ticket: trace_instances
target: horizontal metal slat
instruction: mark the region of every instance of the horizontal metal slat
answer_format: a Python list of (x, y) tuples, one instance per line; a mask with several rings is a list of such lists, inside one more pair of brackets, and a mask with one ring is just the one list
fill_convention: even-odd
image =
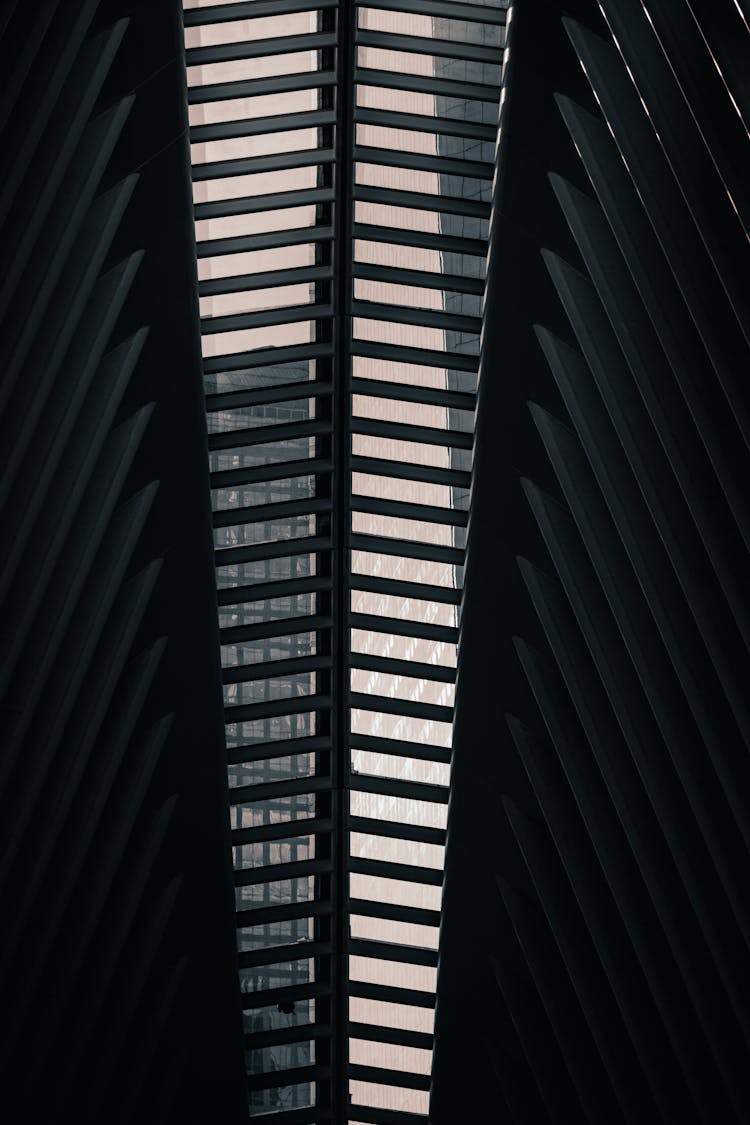
[(499, 85), (467, 82), (419, 75), (408, 75), (395, 70), (382, 70), (356, 65), (354, 77), (356, 83), (411, 92), (434, 94), (440, 96), (447, 96), (459, 99), (474, 100), (495, 103), (499, 102)]
[(332, 461), (328, 458), (319, 458), (315, 457), (285, 462), (276, 462), (225, 470), (217, 470), (210, 475), (211, 488), (230, 488), (265, 481), (283, 480), (302, 476), (327, 474), (332, 471)]
[(243, 0), (234, 0), (234, 2), (201, 8), (188, 8), (183, 10), (183, 21), (185, 27), (201, 26), (252, 18), (319, 10), (336, 7), (338, 0)]
[(355, 161), (401, 168), (408, 170), (419, 170), (461, 177), (462, 176), (491, 181), (494, 175), (494, 165), (488, 162), (422, 154), (396, 149), (387, 149), (370, 146), (355, 144), (353, 156)]
[(250, 291), (271, 289), (281, 286), (300, 284), (331, 280), (333, 273), (331, 265), (312, 265), (260, 273), (237, 275), (227, 277), (206, 279), (199, 282), (199, 296), (203, 297)]
[(205, 316), (201, 318), (201, 333), (205, 335), (234, 331), (252, 330), (257, 328), (296, 323), (315, 320), (330, 319), (334, 313), (331, 304), (305, 304), (231, 315)]
[(350, 913), (354, 915), (370, 917), (436, 927), (440, 924), (440, 911), (426, 909), (398, 903), (388, 903), (351, 897), (349, 904)]
[(244, 1042), (245, 1050), (258, 1050), (269, 1047), (310, 1041), (329, 1037), (332, 1031), (331, 1024), (317, 1023), (312, 1023), (292, 1025), (287, 1027), (278, 1027), (256, 1032), (247, 1032), (244, 1036)]
[(329, 942), (313, 941), (249, 951), (240, 951), (239, 956), (239, 968), (258, 967), (264, 965), (288, 962), (321, 956), (330, 956), (333, 948)]
[[(451, 723), (452, 719), (452, 709), (437, 705), (396, 697), (385, 697), (372, 695), (368, 693), (360, 693), (352, 696), (351, 701), (352, 706), (381, 714), (404, 716), (430, 721)], [(366, 791), (381, 791), (378, 789), (372, 789), (369, 781), (365, 779), (365, 775), (353, 771), (356, 775), (356, 783), (352, 781), (352, 787)]]
[(298, 675), (331, 669), (332, 665), (331, 655), (319, 654), (321, 655), (295, 657), (288, 659), (270, 660), (252, 664), (246, 664), (222, 668), (222, 684), (244, 683)]
[(422, 560), (447, 563), (462, 567), (464, 561), (464, 553), (462, 549), (388, 538), (381, 536), (359, 533), (353, 533), (350, 544), (351, 549)]
[(218, 593), (218, 601), (220, 606), (240, 604), (280, 597), (278, 598), (332, 590), (332, 578), (326, 575), (309, 575), (302, 577), (233, 587), (219, 588)]
[(284, 191), (194, 204), (194, 216), (196, 221), (283, 209), (306, 206), (315, 206), (325, 203), (332, 203), (334, 199), (333, 189), (329, 187), (317, 187), (288, 191)]
[(350, 995), (393, 1004), (401, 1004), (413, 1007), (435, 1008), (435, 997), (434, 993), (421, 990), (402, 988), (352, 980), (350, 984)]
[(253, 97), (260, 95), (274, 95), (292, 91), (324, 88), (336, 85), (336, 74), (331, 71), (304, 71), (300, 73), (217, 83), (193, 84), (188, 87), (188, 103), (191, 105)]
[(382, 207), (393, 206), (482, 219), (488, 219), (490, 214), (490, 204), (483, 201), (453, 196), (377, 187), (365, 184), (355, 183), (353, 190), (353, 198), (357, 201), (372, 203)]
[[(445, 843), (445, 828), (428, 828), (423, 825), (407, 825), (401, 821), (387, 820), (372, 820), (368, 817), (350, 817), (349, 825), (352, 832), (362, 832), (370, 836), (386, 836), (390, 839), (415, 840), (420, 844), (436, 844), (442, 847)], [(413, 867), (406, 863), (407, 870), (421, 872), (431, 868)], [(370, 867), (350, 866), (350, 871), (369, 871)], [(360, 859), (358, 863), (380, 863), (375, 859)], [(433, 873), (437, 875), (437, 882), (442, 883), (443, 877), (441, 871)], [(414, 882), (433, 882), (435, 881), (418, 878)], [(400, 879), (401, 875), (391, 875), (392, 879)], [(373, 870), (372, 874), (383, 874)]]
[(426, 583), (410, 582), (398, 579), (383, 578), (373, 575), (355, 573), (350, 576), (350, 584), (353, 589), (364, 590), (381, 593), (395, 597), (404, 597), (455, 605), (461, 605), (461, 590), (451, 586), (438, 586)]
[(350, 938), (347, 943), (347, 948), (350, 955), (431, 967), (437, 967), (438, 951), (422, 947), (401, 945), (401, 944), (354, 938)]
[(253, 867), (245, 869), (236, 869), (234, 873), (234, 880), (235, 886), (248, 886), (283, 880), (330, 874), (333, 870), (332, 860), (316, 859), (266, 865), (261, 867)]
[[(395, 695), (375, 695), (368, 692), (352, 692), (350, 701), (353, 708), (358, 708), (363, 711), (375, 711), (381, 714), (401, 714), (420, 719), (425, 719), (437, 722), (452, 722), (454, 709), (439, 703), (425, 703)], [(387, 790), (399, 796), (411, 796), (420, 801), (434, 801), (444, 804), (448, 801), (448, 788), (444, 785), (425, 786), (426, 782), (399, 781), (396, 777), (381, 777), (352, 769), (352, 788), (367, 793), (377, 793)], [(393, 752), (400, 757), (412, 757), (413, 742), (405, 741), (402, 748)], [(419, 743), (422, 753), (415, 756), (432, 760), (434, 747)], [(350, 737), (352, 748), (364, 749), (354, 732)], [(450, 758), (451, 750), (446, 746), (442, 753)], [(392, 739), (392, 745), (400, 739)]]
[(451, 469), (373, 457), (354, 455), (350, 461), (352, 472), (361, 472), (429, 483), (439, 484), (468, 490), (471, 483), (471, 474), (465, 470)]
[(328, 342), (320, 342), (258, 349), (214, 357), (203, 358), (204, 375), (219, 373), (226, 373), (265, 366), (270, 366), (288, 362), (308, 361), (320, 358), (327, 358), (333, 355), (333, 345)]
[[(250, 525), (274, 523), (281, 520), (287, 521), (304, 517), (313, 517), (324, 516), (331, 513), (331, 501), (327, 498), (315, 498), (308, 497), (298, 500), (281, 501), (277, 503), (249, 505), (227, 508), (213, 513), (213, 530), (246, 527)], [(313, 530), (310, 526), (307, 530)]]
[[(387, 1109), (371, 1106), (365, 1106), (350, 1102), (348, 1109), (352, 1120), (364, 1125), (430, 1125), (427, 1115), (404, 1111)], [(286, 1125), (286, 1123), (279, 1123), (279, 1125)]]
[(485, 285), (483, 279), (437, 273), (382, 266), (358, 261), (353, 262), (353, 277), (382, 282), (389, 284), (397, 284), (471, 294), (478, 296), (484, 296)]
[(197, 255), (199, 259), (291, 246), (304, 245), (316, 242), (330, 241), (333, 237), (333, 229), (329, 226), (314, 226), (310, 227), (291, 228), (278, 231), (262, 232), (246, 235), (241, 235), (219, 239), (209, 239), (197, 242)]
[[(350, 657), (350, 663), (353, 668), (373, 671), (392, 676), (403, 676), (438, 682), (454, 683), (456, 678), (456, 671), (454, 667), (372, 655), (367, 653), (351, 652)], [(425, 747), (419, 744), (420, 751), (424, 751)], [(424, 757), (425, 753), (420, 753), (419, 757)], [(350, 736), (353, 743), (356, 737)], [(451, 751), (447, 751), (449, 758)], [(359, 740), (356, 745), (360, 746)]]
[(374, 1042), (379, 1042), (420, 1049), (431, 1050), (434, 1042), (434, 1036), (429, 1033), (349, 1021), (349, 1032), (350, 1038)]
[(443, 526), (466, 527), (468, 520), (468, 512), (455, 508), (446, 508), (403, 501), (398, 501), (356, 493), (351, 496), (351, 508), (353, 512), (377, 514), (399, 518), (432, 523)]
[(192, 165), (193, 182), (214, 181), (218, 179), (263, 173), (289, 170), (295, 168), (323, 165), (333, 163), (335, 159), (334, 149), (328, 148), (310, 149), (259, 156), (241, 157), (220, 161), (197, 164)]
[[(312, 1065), (254, 1073), (248, 1073), (246, 1079), (248, 1091), (256, 1091), (283, 1087), (286, 1088), (297, 1084), (319, 1083), (330, 1079), (332, 1071), (329, 1065)], [(274, 1124), (277, 1120), (276, 1115), (272, 1113), (271, 1117)], [(309, 1120), (318, 1120), (317, 1116)]]
[(375, 1083), (379, 1086), (392, 1086), (426, 1091), (430, 1089), (430, 1075), (403, 1071), (390, 1070), (385, 1068), (349, 1063), (347, 1069), (348, 1076), (354, 1080)]
[(297, 902), (276, 904), (269, 906), (259, 906), (237, 911), (235, 919), (237, 928), (243, 928), (259, 925), (266, 925), (281, 921), (289, 921), (332, 914), (332, 906), (330, 901), (315, 899), (310, 899)]
[[(448, 804), (449, 787), (408, 780), (389, 778), (352, 772), (351, 787), (355, 791), (373, 793), (441, 804)], [(353, 706), (359, 705), (353, 698)]]
[(295, 114), (282, 114), (260, 117), (242, 117), (225, 121), (195, 125), (190, 128), (190, 140), (192, 144), (197, 144), (242, 137), (266, 135), (297, 130), (336, 125), (336, 115), (332, 109), (320, 109), (300, 112)]
[(442, 886), (443, 878), (442, 870), (399, 863), (355, 857), (351, 856), (348, 867), (351, 872), (377, 877), (434, 886)]
[(270, 383), (266, 385), (245, 387), (235, 390), (210, 393), (206, 395), (206, 409), (208, 413), (241, 407), (250, 407), (298, 400), (302, 400), (330, 395), (333, 391), (333, 384), (325, 380), (299, 380), (291, 383)]
[(214, 553), (215, 566), (220, 567), (244, 562), (287, 557), (320, 551), (331, 551), (332, 542), (329, 536), (302, 536), (294, 539), (261, 544), (247, 544), (235, 547), (217, 549)]
[(369, 358), (381, 359), (395, 363), (409, 363), (417, 365), (463, 371), (476, 372), (479, 364), (479, 357), (457, 353), (388, 344), (354, 338), (352, 342), (352, 354)]
[(187, 67), (202, 66), (217, 63), (306, 51), (315, 51), (336, 47), (336, 35), (332, 32), (314, 32), (293, 36), (284, 36), (251, 40), (243, 40), (230, 43), (188, 48), (185, 53)]
[(255, 742), (251, 744), (229, 747), (227, 751), (227, 765), (241, 765), (247, 763), (281, 757), (331, 752), (332, 746), (330, 736), (316, 735), (297, 738), (277, 739), (267, 742)]
[(365, 241), (388, 243), (442, 251), (448, 254), (476, 256), (485, 259), (487, 255), (487, 244), (485, 240), (464, 238), (447, 234), (415, 231), (392, 227), (354, 222), (354, 238)]
[(209, 450), (214, 451), (274, 443), (300, 440), (331, 432), (332, 423), (325, 419), (311, 419), (291, 422), (276, 423), (268, 425), (211, 432), (208, 436)]
[(449, 0), (357, 0), (358, 7), (372, 7), (409, 14), (413, 13), (442, 18), (496, 25), (504, 25), (507, 17), (507, 10), (510, 0), (493, 0), (493, 4), (485, 6)]
[(332, 503), (330, 499), (309, 497), (304, 499), (221, 509), (213, 513), (213, 525), (215, 529), (283, 519), (290, 519), (301, 516), (331, 513)]
[[(443, 527), (464, 528), (467, 524), (467, 513), (459, 509), (422, 505), (354, 494), (351, 498), (351, 509), (353, 513), (381, 515), (395, 519), (404, 519), (421, 523), (430, 523)], [(397, 544), (408, 545), (407, 556), (414, 545), (423, 544), (428, 547), (434, 545), (416, 534), (412, 535), (407, 531), (400, 537), (391, 536), (387, 538)], [(352, 582), (353, 588), (363, 588), (356, 582)], [(448, 547), (449, 550), (462, 550), (462, 548)]]
[(473, 445), (473, 434), (469, 432), (426, 426), (422, 426), (368, 417), (356, 413), (352, 420), (352, 433), (414, 443), (470, 450)]
[(387, 738), (353, 732), (349, 736), (350, 748), (370, 751), (374, 753), (400, 757), (418, 757), (426, 760), (435, 761), (450, 762), (452, 754), (451, 748), (438, 746), (427, 743), (416, 743), (394, 738)]
[(239, 846), (261, 842), (289, 839), (313, 834), (330, 833), (333, 827), (332, 819), (319, 817), (290, 821), (285, 821), (232, 830), (231, 835), (232, 846)]
[(233, 705), (224, 708), (224, 715), (225, 723), (250, 722), (287, 715), (297, 714), (323, 710), (331, 710), (331, 697), (326, 695), (310, 695), (263, 702)]
[(446, 118), (428, 114), (410, 113), (357, 106), (354, 112), (354, 120), (358, 123), (390, 128), (399, 128), (408, 130), (463, 137), (490, 142), (494, 142), (497, 134), (497, 125), (454, 118)]
[(441, 310), (418, 308), (395, 304), (387, 304), (374, 301), (355, 299), (352, 303), (352, 316), (367, 319), (396, 323), (412, 324), (422, 327), (433, 327), (441, 330), (479, 335), (482, 324), (480, 317), (455, 314)]
[(397, 757), (409, 757), (424, 761), (450, 764), (452, 756), (450, 748), (446, 747), (437, 747), (431, 744), (411, 742), (406, 744), (403, 740), (375, 738), (351, 732), (349, 739), (350, 751), (361, 750), (371, 751), (378, 754), (385, 754)]
[(257, 623), (226, 627), (220, 630), (220, 640), (222, 645), (261, 640), (330, 628), (332, 624), (332, 619), (329, 615), (317, 614), (312, 614), (307, 616), (287, 617), (272, 621), (262, 621)]
[[(361, 981), (351, 980), (349, 987), (350, 996), (360, 997), (364, 1000), (377, 1000), (383, 1003), (401, 1003), (410, 1008), (435, 1008), (435, 992), (426, 992), (422, 989), (396, 988), (389, 984), (371, 984), (367, 981)], [(358, 1115), (355, 1120), (363, 1120)]]
[[(312, 745), (304, 750), (294, 750), (288, 747), (287, 743), (294, 740), (284, 738), (269, 742), (246, 744), (230, 747), (227, 752), (227, 763), (228, 767), (248, 766), (256, 762), (267, 762), (282, 758), (316, 752)], [(326, 744), (319, 748), (322, 753), (331, 753), (331, 740), (321, 736), (321, 741)], [(313, 742), (315, 738), (311, 737), (305, 741)]]
[(241, 787), (229, 788), (230, 805), (245, 805), (263, 801), (272, 801), (294, 796), (305, 796), (318, 792), (329, 790), (332, 786), (330, 777), (319, 775), (314, 776), (292, 777), (284, 778), (278, 781), (272, 781)]
[(330, 986), (321, 982), (311, 982), (305, 984), (281, 986), (275, 988), (263, 989), (241, 994), (241, 1007), (245, 1010), (275, 1006), (279, 1004), (326, 997), (330, 995)]
[(499, 65), (502, 57), (503, 44), (496, 46), (486, 46), (435, 37), (409, 36), (397, 33), (376, 31), (357, 28), (355, 34), (355, 41), (357, 45), (407, 52), (411, 54), (424, 54)]
[(391, 635), (420, 638), (439, 642), (456, 643), (458, 636), (458, 628), (454, 626), (445, 626), (409, 619), (388, 617), (384, 615), (367, 614), (354, 612), (350, 616), (350, 628), (383, 633)]

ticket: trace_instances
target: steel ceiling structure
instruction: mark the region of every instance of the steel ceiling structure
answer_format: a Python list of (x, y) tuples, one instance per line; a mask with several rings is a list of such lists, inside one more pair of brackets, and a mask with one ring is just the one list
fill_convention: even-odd
[(590, 1122), (743, 1122), (750, 1119), (748, 957), (748, 414), (748, 13), (743, 0), (581, 0), (475, 4), (453, 0), (239, 2), (5, 0), (1, 6), (0, 364), (0, 630), (0, 903), (1, 1071), (8, 1120), (315, 1123)]
[[(506, 6), (407, 0), (379, 5), (255, 1), (184, 9), (200, 282), (224, 672), (241, 972), (251, 1110), (289, 1107), (289, 1120), (416, 1121), (426, 1119), (451, 718), (481, 319)], [(412, 1055), (421, 1070), (394, 1061)]]

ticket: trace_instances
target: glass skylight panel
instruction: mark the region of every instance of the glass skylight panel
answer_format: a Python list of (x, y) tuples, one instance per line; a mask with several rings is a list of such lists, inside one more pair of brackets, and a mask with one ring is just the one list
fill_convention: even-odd
[[(444, 18), (439, 0), (411, 12), (348, 2), (254, 8), (252, 4), (185, 3), (186, 38), (198, 261), (238, 919), (250, 1113), (331, 1104), (358, 1121), (358, 1105), (426, 1115), (463, 554), (470, 481), (472, 435), (504, 21), (503, 0)], [(332, 1074), (330, 1045), (305, 1029), (316, 1017), (347, 1035), (347, 1072)], [(424, 1035), (420, 1043), (383, 1043), (372, 1030), (380, 1025)], [(259, 1046), (253, 1037), (278, 1027), (299, 1029), (293, 1042)], [(343, 997), (333, 955), (345, 957)], [(300, 397), (291, 388), (304, 381), (311, 391)], [(289, 878), (273, 878), (279, 863)]]
[[(283, 862), (289, 870), (301, 869), (314, 853), (314, 835), (288, 829), (283, 851), (275, 841), (284, 826), (318, 821), (317, 789), (326, 776), (328, 755), (320, 753), (319, 604), (313, 584), (319, 567), (318, 552), (295, 553), (295, 542), (319, 541), (327, 522), (327, 502), (317, 499), (310, 472), (296, 476), (282, 467), (303, 461), (313, 467), (320, 459), (325, 427), (316, 426), (317, 398), (274, 398), (272, 388), (329, 377), (311, 351), (328, 316), (324, 264), (331, 245), (315, 233), (327, 217), (321, 208), (331, 167), (319, 121), (304, 118), (320, 109), (321, 17), (310, 11), (210, 23), (211, 13), (186, 32), (196, 227), (211, 457), (230, 790), (239, 912), (240, 989), (246, 1010), (248, 1095), (251, 1112), (308, 1106), (318, 1094), (310, 1075), (297, 1084), (290, 1078), (281, 1093), (264, 1075), (315, 1064), (314, 1040), (301, 1032), (298, 1042), (254, 1049), (253, 1034), (274, 1026), (285, 988), (295, 993), (289, 1010), (314, 1019), (312, 1002), (298, 999), (300, 988), (315, 988), (320, 889), (314, 876), (246, 881), (247, 876)], [(301, 350), (299, 360), (272, 364), (278, 347)], [(275, 920), (273, 908), (299, 905), (299, 918)], [(254, 1004), (264, 992), (276, 996), (273, 1007)], [(277, 750), (293, 743), (298, 753)]]
[[(394, 72), (391, 90), (380, 81), (358, 86), (356, 116), (355, 221), (383, 232), (383, 240), (357, 238), (354, 246), (356, 311), (353, 323), (355, 376), (396, 381), (400, 386), (463, 391), (474, 386), (471, 375), (426, 361), (427, 354), (478, 356), (482, 292), (463, 295), (445, 286), (428, 288), (396, 281), (397, 271), (482, 279), (488, 213), (471, 215), (471, 209), (488, 204), (494, 157), (494, 133), (476, 128), (492, 122), (493, 104), (449, 94), (449, 82), (496, 83), (499, 72), (488, 48), (501, 49), (502, 28), (435, 17), (360, 7), (358, 60), (365, 81), (368, 70), (398, 72), (425, 80), (406, 104)], [(452, 686), (423, 672), (418, 678), (403, 674), (409, 659), (445, 669), (455, 665), (456, 606), (355, 589), (352, 593), (352, 622), (383, 620), (383, 628), (352, 628), (352, 740), (352, 816), (436, 831), (445, 826), (445, 805), (434, 801), (435, 792), (447, 793), (449, 764), (412, 755), (414, 746), (451, 747)], [(468, 490), (424, 479), (416, 494), (411, 481), (373, 475), (372, 469), (353, 478), (352, 532), (384, 542), (402, 542), (402, 558), (389, 560), (396, 581), (418, 582), (425, 561), (412, 557), (419, 544), (455, 551), (456, 561), (432, 580), (458, 586), (465, 531), (460, 522)], [(461, 471), (469, 467), (460, 434), (470, 439), (473, 411), (411, 400), (353, 396), (353, 454), (371, 464), (377, 458)], [(351, 1086), (354, 1104), (378, 1106), (406, 1112), (426, 1113), (428, 1094), (417, 1086), (422, 1067), (405, 1063), (408, 1048), (400, 1048), (398, 1065), (391, 1048), (366, 1038), (352, 1041), (350, 1060), (382, 1068), (380, 1084), (369, 1083), (366, 1070)], [(388, 917), (387, 897), (379, 919), (376, 911), (351, 919), (354, 936), (423, 951), (435, 947), (437, 929)], [(427, 844), (398, 835), (379, 842), (379, 855), (396, 866), (411, 862)], [(443, 628), (446, 636), (388, 635), (388, 620)], [(382, 571), (381, 554), (357, 555), (355, 575)], [(451, 60), (446, 40), (478, 45), (473, 58)], [(375, 960), (369, 979), (385, 985), (392, 971), (391, 962)], [(372, 854), (371, 838), (352, 835), (351, 856)], [(388, 1069), (413, 1071), (414, 1081), (388, 1083)], [(449, 244), (450, 238), (477, 240), (476, 256)], [(424, 38), (419, 51), (398, 49), (400, 36)], [(434, 120), (433, 125), (398, 119), (404, 109)], [(447, 79), (442, 97), (430, 90), (429, 81), (442, 73)], [(440, 120), (462, 121), (466, 135), (440, 128)], [(350, 1021), (364, 1022), (356, 995), (350, 999)], [(372, 343), (382, 347), (382, 358), (355, 354)], [(358, 268), (382, 269), (382, 276), (358, 278)], [(356, 669), (362, 656), (381, 660), (371, 668)], [(408, 230), (425, 237), (425, 245), (408, 244)], [(367, 899), (366, 876), (358, 875), (358, 896)], [(440, 211), (440, 200), (455, 199), (454, 213)], [(398, 901), (418, 908), (420, 895), (406, 895)], [(379, 754), (369, 742), (383, 740), (391, 752)], [(435, 207), (415, 206), (419, 198), (435, 197)], [(421, 362), (407, 362), (405, 348), (419, 354)], [(388, 228), (396, 227), (405, 233), (395, 243)], [(379, 311), (391, 306), (398, 324)], [(410, 797), (398, 791), (401, 784), (413, 787)], [(367, 111), (380, 111), (380, 121), (368, 118)], [(398, 671), (389, 671), (387, 661), (398, 661)], [(376, 362), (382, 369), (376, 373), (366, 367)], [(442, 864), (442, 847), (432, 857)], [(407, 974), (414, 988), (413, 964)], [(402, 754), (392, 752), (402, 742)]]

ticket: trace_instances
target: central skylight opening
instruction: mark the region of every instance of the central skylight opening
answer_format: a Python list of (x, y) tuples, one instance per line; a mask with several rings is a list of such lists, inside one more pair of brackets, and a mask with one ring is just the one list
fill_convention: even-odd
[(185, 3), (185, 16), (196, 227), (227, 730), (240, 968), (250, 1114), (309, 1108), (305, 1121), (327, 1120), (346, 1104), (350, 1122), (380, 1120), (376, 1111), (402, 1111), (416, 1122), (427, 1118), (459, 607), (471, 473), (471, 448), (506, 5), (435, 0), (386, 0), (380, 7), (295, 0), (251, 0), (231, 4)]

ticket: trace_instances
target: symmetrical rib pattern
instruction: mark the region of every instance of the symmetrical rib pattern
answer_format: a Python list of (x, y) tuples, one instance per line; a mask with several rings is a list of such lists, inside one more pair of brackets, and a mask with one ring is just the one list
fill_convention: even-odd
[(506, 5), (397, 0), (378, 4), (253, 0), (250, 4), (184, 5), (194, 189), (229, 762), (242, 995), (251, 1112), (296, 1113), (294, 1120), (423, 1120), (427, 1111), (452, 706), (491, 187)]
[[(742, 83), (721, 66), (727, 52), (750, 57), (748, 28), (733, 3), (713, 5), (711, 18), (689, 3), (601, 0), (602, 21), (565, 19), (565, 29), (597, 102), (584, 106), (572, 95), (572, 56), (552, 78), (557, 106), (589, 182), (559, 172), (557, 149), (546, 157), (552, 191), (571, 235), (561, 230), (554, 251), (541, 241), (542, 259), (565, 315), (562, 322), (542, 290), (524, 306), (526, 332), (535, 331), (557, 389), (528, 385), (530, 414), (553, 471), (535, 467), (519, 482), (540, 537), (522, 516), (507, 528), (532, 614), (515, 613), (513, 644), (531, 695), (520, 681), (508, 701), (509, 746), (496, 800), (513, 846), (490, 862), (501, 899), (494, 969), (504, 1011), (489, 1045), (509, 1119), (519, 1121), (747, 1121), (750, 1111), (747, 1053), (750, 1042), (748, 844), (750, 796), (748, 682), (748, 349), (750, 319), (746, 183), (748, 141)], [(533, 53), (533, 32), (514, 53), (514, 80)], [(434, 1121), (450, 1120), (448, 1094), (436, 1095)], [(486, 550), (487, 536), (470, 528), (469, 549)], [(459, 947), (445, 941), (456, 974)]]

